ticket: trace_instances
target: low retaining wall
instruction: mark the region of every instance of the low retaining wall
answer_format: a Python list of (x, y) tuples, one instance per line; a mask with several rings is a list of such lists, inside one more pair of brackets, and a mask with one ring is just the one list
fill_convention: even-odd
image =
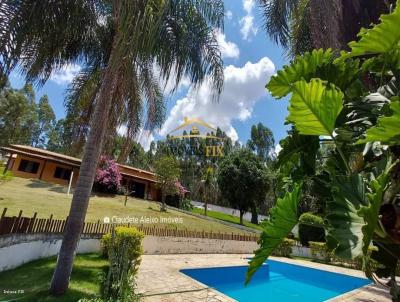
[(253, 253), (254, 250), (258, 248), (258, 243), (251, 241), (245, 241), (225, 240), (201, 238), (168, 237), (164, 237), (146, 236), (143, 243), (145, 252), (145, 254), (222, 254), (242, 254)]
[(301, 257), (310, 258), (312, 257), (310, 248), (301, 246), (293, 246), (291, 255), (294, 256)]
[[(203, 253), (212, 254), (235, 254), (251, 253), (258, 247), (256, 242), (248, 241), (225, 240), (201, 238), (167, 237), (146, 236), (143, 242), (144, 250), (145, 254), (187, 254), (194, 253), (199, 254)], [(14, 268), (31, 261), (52, 256), (57, 255), (61, 246), (62, 235), (46, 234), (37, 233), (39, 234), (15, 234), (0, 237), (0, 272)], [(81, 239), (79, 243), (77, 253), (85, 253), (98, 252), (100, 249), (100, 240), (99, 236), (82, 235)]]
[[(0, 240), (0, 272), (6, 270), (14, 268), (31, 261), (52, 256), (57, 255), (61, 246), (62, 235), (46, 234), (15, 234), (1, 237)], [(79, 243), (77, 253), (87, 253), (99, 251), (100, 247), (99, 238), (92, 238), (88, 236), (83, 236)]]

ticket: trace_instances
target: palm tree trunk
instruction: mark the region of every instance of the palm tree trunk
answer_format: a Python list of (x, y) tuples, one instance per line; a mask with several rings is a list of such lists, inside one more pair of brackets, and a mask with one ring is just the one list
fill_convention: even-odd
[(340, 20), (343, 20), (342, 11), (341, 0), (332, 0), (328, 1), (314, 0), (310, 0), (309, 4), (310, 8), (310, 16), (311, 14), (310, 26), (311, 36), (313, 41), (314, 47), (318, 49), (322, 48), (325, 49), (329, 48), (336, 49), (342, 49), (343, 43), (341, 40), (341, 32), (340, 34), (341, 27)]
[(310, 29), (313, 42), (315, 48), (332, 48), (337, 50), (348, 49), (348, 43), (357, 39), (357, 35), (361, 27), (367, 27), (372, 23), (377, 23), (380, 15), (383, 13), (389, 13), (390, 4), (395, 4), (394, 0), (383, 1), (381, 0), (369, 0), (371, 1), (355, 0), (351, 1), (345, 0), (332, 0), (328, 1), (314, 0), (310, 0), (309, 4), (311, 17), (310, 25)]
[(50, 292), (55, 295), (59, 295), (64, 294), (68, 287), (70, 275), (72, 271), (73, 260), (83, 227), (96, 170), (102, 148), (108, 117), (112, 102), (112, 96), (116, 80), (116, 76), (114, 75), (112, 66), (108, 66), (105, 72), (97, 103), (91, 124), (87, 142), (86, 142), (78, 179), (73, 197), (67, 222), (65, 227), (63, 239), (56, 266), (51, 283)]

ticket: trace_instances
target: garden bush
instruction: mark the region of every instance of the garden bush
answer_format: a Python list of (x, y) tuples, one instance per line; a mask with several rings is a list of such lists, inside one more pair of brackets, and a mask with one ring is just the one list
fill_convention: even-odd
[(135, 228), (121, 227), (116, 227), (112, 233), (107, 234), (102, 237), (101, 242), (102, 251), (103, 255), (108, 257), (110, 264), (109, 269), (103, 281), (103, 287), (102, 291), (104, 299), (123, 301), (135, 301), (137, 298), (133, 290), (134, 286), (134, 280), (141, 261), (140, 257), (141, 257), (143, 251), (142, 244), (142, 239), (144, 238), (144, 234)]
[(278, 246), (274, 251), (273, 254), (274, 256), (285, 257), (290, 257), (292, 253), (292, 248), (294, 245), (295, 241), (291, 239), (285, 238)]
[(322, 260), (326, 263), (329, 263), (331, 260), (333, 256), (333, 252), (329, 251), (327, 246), (326, 243), (322, 242), (314, 242), (310, 241), (309, 244), (310, 249), (312, 258), (316, 260)]
[(299, 237), (300, 241), (303, 246), (309, 246), (309, 241), (318, 242), (325, 242), (325, 231), (323, 227), (322, 227), (324, 223), (322, 218), (311, 213), (303, 213), (299, 219)]
[[(349, 267), (356, 269), (361, 270), (363, 269), (363, 265), (362, 256), (357, 257), (353, 259), (343, 259), (336, 256), (334, 254), (328, 247), (326, 243), (320, 242), (313, 242), (309, 242), (311, 253), (311, 255), (314, 260), (324, 261), (325, 263), (329, 263)], [(371, 258), (369, 265), (374, 272), (378, 267), (378, 263)], [(379, 250), (374, 246), (370, 246), (368, 249), (369, 258), (373, 252)]]
[(191, 200), (187, 198), (183, 198), (180, 202), (180, 204), (179, 208), (187, 211), (191, 211), (193, 209), (193, 205), (191, 204)]

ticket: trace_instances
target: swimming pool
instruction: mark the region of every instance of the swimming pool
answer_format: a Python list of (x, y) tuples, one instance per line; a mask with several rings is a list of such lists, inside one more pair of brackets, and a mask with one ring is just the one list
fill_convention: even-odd
[(371, 283), (369, 279), (354, 277), (336, 273), (270, 260), (256, 272), (248, 286), (244, 286), (245, 275), (247, 270), (247, 266), (219, 267), (192, 269), (183, 269), (181, 272), (200, 282), (221, 292), (230, 297), (242, 302), (274, 301), (285, 302), (303, 301), (312, 302), (326, 301), (339, 295)]

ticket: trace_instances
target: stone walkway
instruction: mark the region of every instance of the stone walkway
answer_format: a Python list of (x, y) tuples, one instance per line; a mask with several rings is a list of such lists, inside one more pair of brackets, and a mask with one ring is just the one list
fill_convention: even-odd
[[(179, 254), (177, 255), (144, 255), (142, 258), (142, 263), (139, 270), (137, 281), (137, 290), (143, 297), (141, 301), (146, 302), (230, 302), (236, 301), (179, 272), (180, 269), (187, 268), (193, 268), (223, 266), (248, 265), (246, 258), (252, 255), (220, 254), (216, 255), (204, 254)], [(336, 302), (340, 301), (353, 302), (391, 302), (390, 297), (386, 291), (376, 285), (371, 285), (350, 292), (334, 299), (329, 300), (329, 302)], [(359, 271), (305, 261), (282, 258), (271, 257), (271, 259), (299, 265), (301, 265), (346, 274), (358, 277), (364, 277), (363, 273)]]

